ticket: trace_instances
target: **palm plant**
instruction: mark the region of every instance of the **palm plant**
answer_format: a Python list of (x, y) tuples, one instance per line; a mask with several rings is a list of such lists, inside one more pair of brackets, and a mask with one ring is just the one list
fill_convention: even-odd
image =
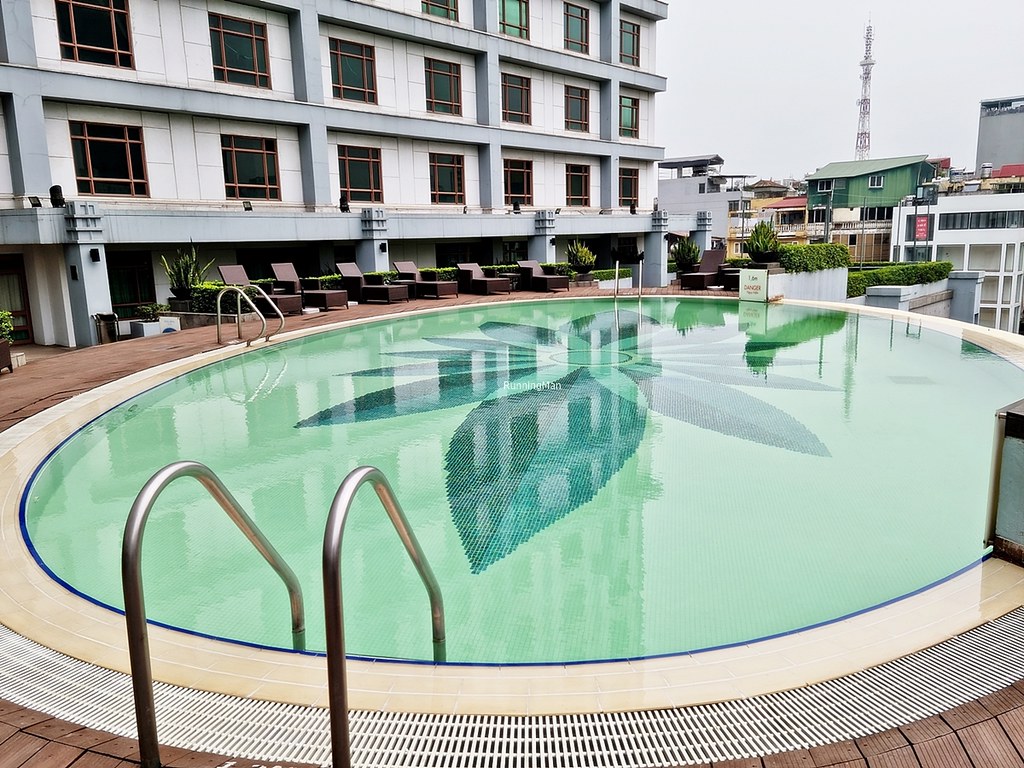
[(769, 263), (777, 260), (780, 246), (777, 236), (771, 223), (767, 221), (759, 221), (752, 230), (748, 239), (744, 244), (743, 249), (755, 263)]
[(596, 261), (596, 256), (589, 247), (578, 241), (572, 241), (567, 248), (567, 259), (571, 267), (579, 274), (588, 274), (592, 269)]
[(693, 267), (699, 262), (702, 251), (697, 243), (687, 238), (682, 238), (672, 245), (670, 251), (676, 265), (676, 272), (682, 272)]
[(200, 266), (197, 247), (191, 241), (187, 248), (178, 248), (174, 260), (170, 263), (165, 256), (161, 254), (161, 263), (167, 275), (172, 293), (179, 298), (188, 298), (192, 288), (200, 284), (204, 281), (206, 273), (216, 260), (211, 260), (204, 265)]

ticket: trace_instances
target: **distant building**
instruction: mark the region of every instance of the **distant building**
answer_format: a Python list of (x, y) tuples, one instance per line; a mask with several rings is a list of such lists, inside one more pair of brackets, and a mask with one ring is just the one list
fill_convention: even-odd
[(935, 178), (935, 169), (924, 155), (830, 163), (807, 177), (808, 236), (811, 242), (836, 242), (849, 246), (854, 261), (889, 261), (894, 210), (904, 198), (917, 195), (919, 187)]
[(753, 175), (722, 174), (721, 169), (724, 161), (719, 155), (700, 155), (662, 160), (659, 164), (658, 197), (660, 208), (672, 214), (695, 214), (708, 211), (711, 215), (711, 238), (714, 244), (724, 246), (729, 233), (730, 217), (749, 216), (753, 196), (744, 190), (744, 181)]
[(981, 175), (983, 168), (997, 168), (1004, 165), (1024, 163), (1024, 96), (982, 101), (980, 109), (976, 165), (976, 174)]
[(983, 282), (979, 325), (1017, 333), (1020, 326), (1022, 294), (1024, 287), (1024, 193), (995, 194), (979, 192), (972, 194), (939, 195), (933, 203), (914, 201), (898, 209), (893, 224), (894, 253), (897, 261), (951, 261), (956, 270), (982, 271), (986, 274)]

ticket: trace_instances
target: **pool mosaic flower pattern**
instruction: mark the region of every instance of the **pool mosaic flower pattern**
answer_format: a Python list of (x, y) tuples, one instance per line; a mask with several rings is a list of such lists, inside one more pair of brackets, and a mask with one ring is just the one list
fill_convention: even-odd
[[(767, 402), (741, 390), (749, 387), (832, 392), (835, 388), (814, 381), (777, 375), (755, 375), (766, 366), (757, 357), (776, 352), (771, 342), (752, 350), (711, 327), (675, 328), (631, 310), (605, 310), (579, 318), (554, 329), (525, 324), (484, 322), (477, 336), (427, 337), (433, 348), (389, 353), (413, 362), (355, 372), (355, 376), (414, 380), (385, 387), (330, 407), (298, 423), (297, 427), (318, 427), (393, 418), (476, 404), (451, 438), (445, 457), (448, 502), (473, 573), (480, 573), (544, 529), (589, 502), (637, 451), (651, 412), (740, 439), (813, 456), (829, 457), (828, 448), (798, 420)], [(708, 356), (708, 344), (715, 344), (715, 357)], [(720, 355), (724, 344), (728, 352), (723, 363)]]

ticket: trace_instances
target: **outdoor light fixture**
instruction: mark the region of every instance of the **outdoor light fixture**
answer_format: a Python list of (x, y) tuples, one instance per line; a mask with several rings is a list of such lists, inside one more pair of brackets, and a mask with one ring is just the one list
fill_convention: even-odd
[(253, 207), (251, 201), (247, 200), (244, 200), (242, 206), (243, 204), (243, 210), (248, 211), (252, 211)]
[(92, 262), (96, 263), (100, 262), (101, 258), (100, 256), (100, 252), (98, 248), (91, 248), (89, 251), (89, 255)]
[(629, 207), (630, 214), (632, 215), (636, 215), (637, 213), (637, 206), (635, 203), (631, 203)]
[(379, 245), (379, 250), (383, 253), (387, 253), (388, 251), (388, 246), (387, 242), (381, 242)]
[(659, 201), (657, 197), (655, 197), (653, 201), (653, 210), (658, 212), (659, 208)]
[(512, 211), (515, 214), (521, 214), (521, 203), (518, 201), (514, 201)]
[(550, 240), (550, 245), (555, 245), (556, 243), (556, 238), (554, 237), (553, 236)]
[(28, 200), (32, 208), (38, 208), (42, 207), (42, 202), (38, 196), (28, 196)]
[(468, 214), (468, 205), (464, 205), (463, 210), (463, 214)]
[(60, 185), (54, 185), (49, 188), (50, 201), (53, 207), (64, 207), (66, 202)]
[(339, 202), (339, 207), (341, 212), (346, 213), (350, 212), (349, 198), (346, 194), (341, 194)]

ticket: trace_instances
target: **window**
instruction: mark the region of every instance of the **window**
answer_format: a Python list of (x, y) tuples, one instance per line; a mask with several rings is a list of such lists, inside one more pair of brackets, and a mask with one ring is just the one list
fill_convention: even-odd
[(525, 39), (529, 39), (529, 0), (500, 0), (500, 21), (499, 28), (501, 33), (508, 35)]
[(621, 137), (634, 138), (639, 138), (639, 115), (640, 103), (638, 97), (620, 96), (620, 128), (619, 133)]
[(528, 243), (524, 240), (519, 240), (509, 241), (507, 240), (502, 242), (502, 263), (506, 264), (513, 265), (518, 261), (529, 259), (528, 250)]
[(589, 104), (589, 89), (566, 85), (565, 90), (565, 130), (588, 132), (590, 111)]
[(584, 165), (566, 164), (566, 206), (590, 206), (590, 165)]
[(868, 181), (868, 187), (872, 189), (879, 189), (883, 188), (884, 184), (884, 175), (878, 174), (880, 175), (870, 175)]
[(698, 184), (698, 194), (705, 194), (707, 190), (707, 186), (705, 182), (702, 182)]
[(280, 191), (277, 168), (276, 139), (222, 135), (221, 140), (225, 182), (225, 193), (227, 198), (246, 199), (280, 199)]
[(341, 99), (374, 104), (378, 103), (375, 78), (375, 54), (372, 46), (331, 38), (330, 43), (330, 51), (333, 91), (334, 96)]
[(619, 205), (623, 207), (639, 204), (639, 169), (620, 168), (619, 173)]
[(809, 213), (808, 223), (818, 223), (822, 224), (827, 222), (827, 209), (824, 207), (814, 207)]
[(372, 202), (383, 202), (381, 163), (380, 150), (375, 148), (348, 146), (338, 146), (340, 181), (340, 194), (346, 196), (349, 201)]
[(137, 308), (141, 305), (155, 303), (156, 297), (152, 259), (149, 252), (120, 252), (107, 250), (106, 254), (107, 262), (107, 273), (113, 311), (117, 314), (119, 319), (128, 319), (138, 316)]
[(532, 205), (533, 200), (532, 189), (532, 180), (533, 162), (526, 160), (504, 160), (505, 205), (512, 205), (517, 202), (524, 205)]
[(73, 121), (69, 123), (78, 192), (82, 194), (139, 196), (149, 196), (143, 149), (142, 127), (114, 125)]
[(861, 207), (859, 218), (862, 221), (891, 221), (893, 217), (893, 209), (890, 207)]
[(218, 81), (270, 88), (270, 81), (268, 61), (266, 25), (246, 20), (210, 13), (209, 17), (214, 79)]
[(833, 189), (833, 180), (829, 179), (824, 180), (817, 180), (817, 192), (831, 192)]
[(457, 115), (461, 115), (461, 68), (459, 64), (430, 59), (425, 59), (426, 89), (427, 110), (431, 112)]
[(462, 155), (450, 154), (430, 153), (429, 157), (430, 167), (431, 202), (438, 204), (465, 204), (464, 159)]
[(525, 124), (531, 124), (531, 82), (530, 78), (509, 74), (502, 74), (502, 117), (503, 121)]
[(565, 2), (564, 7), (564, 49), (585, 54), (589, 54), (589, 9)]
[(133, 68), (129, 18), (127, 0), (57, 0), (56, 9), (61, 55), (62, 59), (109, 65), (124, 68)]
[(620, 20), (620, 63), (640, 67), (640, 25), (635, 23), (624, 20)]
[(458, 21), (458, 0), (422, 0), (421, 7), (423, 13), (425, 13), (454, 21)]

